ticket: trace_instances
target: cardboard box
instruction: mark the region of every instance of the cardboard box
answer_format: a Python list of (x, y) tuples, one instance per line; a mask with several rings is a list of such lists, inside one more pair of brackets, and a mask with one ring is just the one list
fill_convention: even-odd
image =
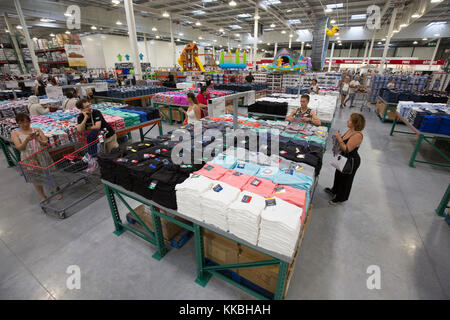
[(166, 107), (159, 106), (158, 108), (159, 110), (160, 118), (164, 119), (167, 118), (168, 120), (169, 114), (169, 109), (170, 108)]
[[(268, 266), (257, 267), (251, 268), (240, 268), (238, 272), (239, 275), (267, 290), (270, 292), (275, 293), (279, 266), (277, 265), (270, 265)], [(272, 260), (273, 258), (254, 250), (242, 245), (239, 245), (239, 251), (238, 263), (246, 263), (251, 262), (268, 260)]]
[(181, 111), (180, 111), (176, 109), (172, 109), (172, 120), (175, 121), (181, 121)]
[[(213, 232), (204, 229), (203, 233), (204, 239), (204, 247), (205, 257), (221, 265), (234, 264), (238, 263), (239, 247), (238, 243), (231, 240), (225, 238)], [(232, 271), (237, 272), (237, 269), (231, 269)]]
[[(171, 240), (176, 234), (185, 229), (161, 217), (161, 223), (163, 234), (163, 238), (168, 241)], [(153, 222), (152, 217), (145, 205), (141, 205), (134, 210), (136, 213), (143, 221), (150, 230), (154, 232)], [(189, 223), (187, 220), (177, 217), (174, 218), (182, 222)], [(129, 212), (130, 217), (136, 220), (135, 216)]]

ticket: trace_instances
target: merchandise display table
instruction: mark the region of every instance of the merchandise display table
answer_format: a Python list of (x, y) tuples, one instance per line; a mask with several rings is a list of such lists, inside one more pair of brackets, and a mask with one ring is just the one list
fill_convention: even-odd
[[(151, 103), (151, 100), (153, 96), (153, 94), (151, 95), (147, 95), (135, 97), (124, 98), (120, 98), (103, 96), (99, 96), (95, 95), (93, 96), (95, 104), (96, 103), (98, 103), (99, 99), (109, 102), (118, 102), (123, 104), (127, 104), (128, 102), (141, 100), (141, 105), (145, 107)], [(146, 100), (144, 99), (148, 99), (148, 102), (142, 104), (142, 100)]]
[(448, 205), (450, 201), (450, 184), (449, 184), (445, 193), (438, 207), (435, 211), (439, 216), (444, 217), (445, 215), (445, 209), (450, 208)]
[[(248, 112), (248, 116), (249, 118), (253, 118), (257, 117), (259, 118), (268, 119), (276, 121), (279, 120), (284, 121), (286, 117), (286, 116), (279, 115), (269, 114), (262, 113)], [(327, 127), (330, 131), (332, 123), (334, 119), (334, 115), (336, 114), (333, 114), (333, 118), (330, 121), (321, 119), (322, 125)]]
[(20, 160), (20, 153), (15, 147), (11, 139), (4, 137), (0, 137), (0, 146), (3, 152), (7, 162), (9, 168), (17, 166), (17, 165)]
[(377, 115), (383, 123), (387, 120), (386, 119), (393, 121), (396, 119), (396, 113), (397, 103), (389, 103), (379, 96), (376, 105), (376, 113)]
[[(162, 259), (167, 252), (163, 237), (161, 223), (161, 217), (184, 228), (193, 232), (195, 244), (197, 271), (197, 279), (194, 281), (201, 286), (205, 286), (213, 275), (222, 279), (261, 299), (266, 299), (268, 298), (217, 271), (221, 270), (258, 267), (273, 265), (279, 266), (277, 279), (276, 290), (273, 294), (273, 299), (283, 299), (285, 296), (303, 237), (309, 223), (311, 212), (311, 207), (307, 210), (305, 222), (302, 227), (297, 243), (297, 248), (294, 255), (290, 257), (273, 252), (251, 244), (231, 234), (204, 222), (192, 218), (184, 215), (174, 210), (166, 208), (133, 192), (127, 190), (120, 186), (102, 179), (109, 204), (115, 228), (114, 234), (119, 235), (126, 231), (130, 231), (145, 240), (155, 245), (157, 250), (153, 257), (158, 260)], [(234, 264), (209, 266), (206, 265), (203, 232), (203, 230), (208, 230), (246, 247), (250, 248), (268, 256), (269, 260)], [(128, 197), (150, 207), (154, 229), (153, 233), (126, 201), (123, 196)], [(116, 201), (116, 197), (121, 201), (146, 230), (148, 234), (139, 231), (122, 222), (119, 213)], [(176, 216), (182, 218), (191, 222), (192, 224), (185, 223), (174, 218)], [(159, 211), (164, 210), (166, 213)]]
[[(396, 112), (396, 116), (393, 121), (393, 124), (390, 133), (392, 137), (394, 132), (402, 133), (407, 134), (413, 134), (417, 135), (418, 139), (410, 159), (409, 164), (410, 167), (414, 168), (414, 162), (424, 163), (433, 165), (446, 167), (450, 167), (450, 158), (445, 155), (442, 151), (438, 149), (431, 139), (440, 140), (450, 141), (450, 136), (446, 135), (431, 133), (422, 132), (416, 128), (399, 114), (400, 113)], [(415, 160), (422, 141), (426, 142), (444, 158), (448, 163), (439, 163), (419, 160)], [(401, 131), (395, 130), (396, 125), (399, 120), (404, 123), (412, 132)]]
[[(162, 127), (161, 120), (160, 118), (157, 119), (153, 119), (149, 121), (141, 123), (137, 125), (116, 131), (116, 134), (119, 135), (128, 134), (129, 139), (130, 137), (131, 131), (138, 130), (139, 130), (140, 134), (140, 138), (143, 142), (146, 136), (156, 125), (158, 126), (159, 134), (162, 135), (163, 133)], [(144, 133), (143, 129), (149, 127), (151, 127)]]

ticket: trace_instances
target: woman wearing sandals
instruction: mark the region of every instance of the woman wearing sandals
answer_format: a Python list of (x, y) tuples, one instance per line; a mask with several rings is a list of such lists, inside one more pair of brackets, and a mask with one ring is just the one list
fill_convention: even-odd
[[(15, 146), (21, 153), (21, 160), (31, 165), (43, 167), (47, 167), (54, 162), (47, 151), (39, 151), (48, 145), (48, 139), (40, 128), (32, 128), (30, 124), (30, 117), (24, 113), (18, 113), (15, 118), (16, 122), (20, 128), (11, 132), (11, 137)], [(29, 166), (25, 166), (27, 167), (23, 169), (26, 170), (27, 182), (32, 182), (34, 186), (41, 198), (41, 202), (45, 202), (47, 198), (44, 192), (43, 183), (42, 172), (36, 172), (40, 169)], [(61, 199), (63, 195), (58, 194), (54, 197)], [(54, 192), (59, 191), (58, 187)]]
[(330, 205), (335, 205), (348, 200), (350, 193), (354, 177), (358, 168), (359, 168), (361, 161), (358, 151), (363, 139), (363, 135), (361, 131), (365, 128), (365, 119), (360, 113), (352, 113), (347, 123), (348, 129), (342, 137), (338, 131), (335, 135), (337, 141), (340, 149), (348, 159), (353, 158), (354, 162), (353, 169), (350, 174), (345, 174), (337, 170), (335, 172), (334, 184), (332, 188), (325, 188), (325, 191), (333, 197), (329, 202)]

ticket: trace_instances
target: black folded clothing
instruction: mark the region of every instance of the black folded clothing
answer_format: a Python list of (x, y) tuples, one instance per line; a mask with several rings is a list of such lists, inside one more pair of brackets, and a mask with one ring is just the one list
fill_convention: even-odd
[(285, 116), (287, 113), (288, 108), (288, 104), (287, 103), (283, 103), (267, 101), (256, 101), (255, 104), (248, 106), (248, 112), (258, 113), (271, 114)]
[(153, 201), (165, 207), (177, 210), (175, 188), (176, 184), (181, 183), (189, 177), (189, 173), (180, 171), (180, 167), (176, 165), (168, 165), (163, 167), (159, 170), (154, 173), (151, 178), (151, 184), (153, 187)]
[(134, 106), (127, 105), (129, 106), (124, 107), (124, 109), (137, 111), (146, 113), (146, 115), (147, 121), (151, 121), (151, 120), (159, 118), (159, 113), (158, 109), (150, 107), (146, 107)]
[(297, 162), (305, 163), (314, 167), (315, 169), (316, 175), (318, 175), (320, 171), (322, 164), (322, 155), (320, 150), (320, 154), (316, 151), (311, 151), (308, 147), (285, 145), (282, 150), (280, 146), (280, 156), (292, 161)]

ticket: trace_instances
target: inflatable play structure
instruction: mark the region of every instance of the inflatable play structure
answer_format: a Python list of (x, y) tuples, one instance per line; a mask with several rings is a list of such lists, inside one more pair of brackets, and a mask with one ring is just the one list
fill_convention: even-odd
[(212, 69), (218, 68), (215, 63), (214, 58), (212, 54), (199, 54), (197, 45), (194, 43), (190, 43), (185, 46), (178, 60), (178, 64), (180, 65), (182, 71), (200, 71), (205, 72), (204, 66), (200, 60), (198, 56), (205, 56), (205, 58), (210, 57), (207, 59), (207, 63), (209, 59), (210, 64), (205, 64)]
[(247, 54), (245, 50), (244, 49), (243, 53), (241, 57), (239, 50), (236, 50), (234, 55), (233, 55), (230, 50), (227, 56), (226, 56), (224, 51), (221, 52), (220, 57), (219, 63), (219, 67), (223, 69), (244, 69), (246, 68), (247, 58)]
[(272, 64), (266, 65), (262, 65), (262, 68), (270, 69), (280, 71), (301, 73), (311, 68), (311, 63), (309, 57), (298, 56), (292, 49), (282, 48), (276, 55), (274, 60)]

